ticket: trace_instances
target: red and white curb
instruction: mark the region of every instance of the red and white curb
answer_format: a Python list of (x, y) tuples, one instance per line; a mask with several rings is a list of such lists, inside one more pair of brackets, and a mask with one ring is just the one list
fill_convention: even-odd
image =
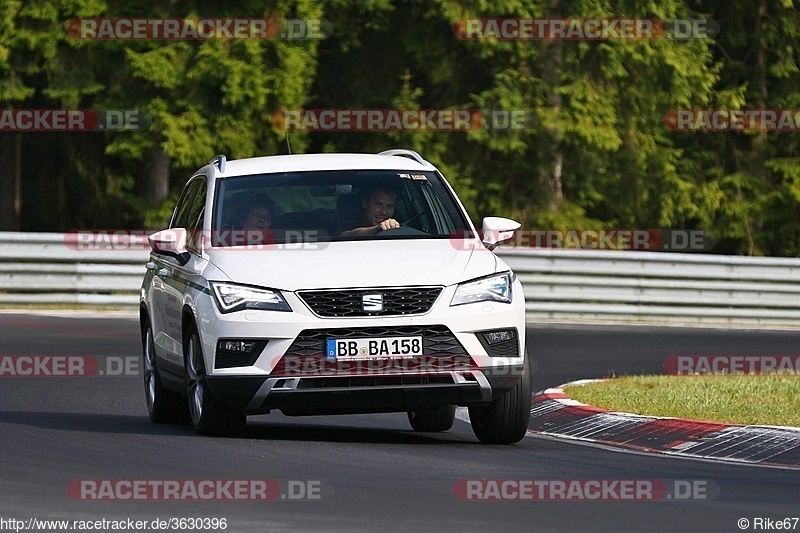
[(800, 468), (800, 428), (765, 426), (751, 426), (661, 417), (654, 417), (608, 411), (578, 402), (568, 397), (564, 392), (564, 387), (580, 385), (599, 380), (580, 380), (533, 394), (529, 433), (565, 438), (643, 451), (690, 457), (796, 468)]

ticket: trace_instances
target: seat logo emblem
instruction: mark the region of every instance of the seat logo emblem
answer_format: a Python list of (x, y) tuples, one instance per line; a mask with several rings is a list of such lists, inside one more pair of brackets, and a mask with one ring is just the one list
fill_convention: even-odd
[(382, 294), (363, 294), (362, 297), (362, 307), (363, 311), (368, 312), (383, 311), (383, 298)]

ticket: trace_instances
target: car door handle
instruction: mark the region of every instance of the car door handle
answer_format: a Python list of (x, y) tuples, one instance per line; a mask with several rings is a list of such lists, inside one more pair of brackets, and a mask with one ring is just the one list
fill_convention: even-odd
[(162, 269), (158, 271), (158, 276), (164, 278), (170, 278), (172, 274), (171, 273), (168, 269)]
[(155, 270), (157, 267), (157, 265), (153, 262), (147, 262), (145, 266), (147, 270)]

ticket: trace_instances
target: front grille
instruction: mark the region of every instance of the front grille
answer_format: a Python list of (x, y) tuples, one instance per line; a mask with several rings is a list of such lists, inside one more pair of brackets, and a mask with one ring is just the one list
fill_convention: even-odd
[(450, 330), (445, 325), (431, 325), (429, 326), (407, 326), (317, 329), (303, 330), (288, 349), (285, 354), (311, 356), (325, 356), (326, 342), (328, 338), (342, 339), (347, 338), (382, 337), (423, 336), (423, 354), (427, 356), (436, 355), (465, 355), (466, 351)]
[[(321, 317), (351, 317), (414, 315), (428, 312), (441, 292), (443, 287), (414, 287), (412, 288), (358, 289), (320, 291), (302, 291), (297, 294), (314, 313)], [(383, 301), (383, 308), (379, 311), (364, 311), (362, 304), (362, 297), (367, 294), (381, 294)]]

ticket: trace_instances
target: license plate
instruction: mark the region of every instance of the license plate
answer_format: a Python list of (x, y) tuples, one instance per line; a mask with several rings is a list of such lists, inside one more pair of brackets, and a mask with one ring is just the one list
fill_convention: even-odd
[(343, 339), (328, 338), (326, 344), (326, 355), (328, 359), (345, 358), (401, 357), (422, 356), (422, 336), (409, 336), (407, 337), (395, 337), (373, 338)]

